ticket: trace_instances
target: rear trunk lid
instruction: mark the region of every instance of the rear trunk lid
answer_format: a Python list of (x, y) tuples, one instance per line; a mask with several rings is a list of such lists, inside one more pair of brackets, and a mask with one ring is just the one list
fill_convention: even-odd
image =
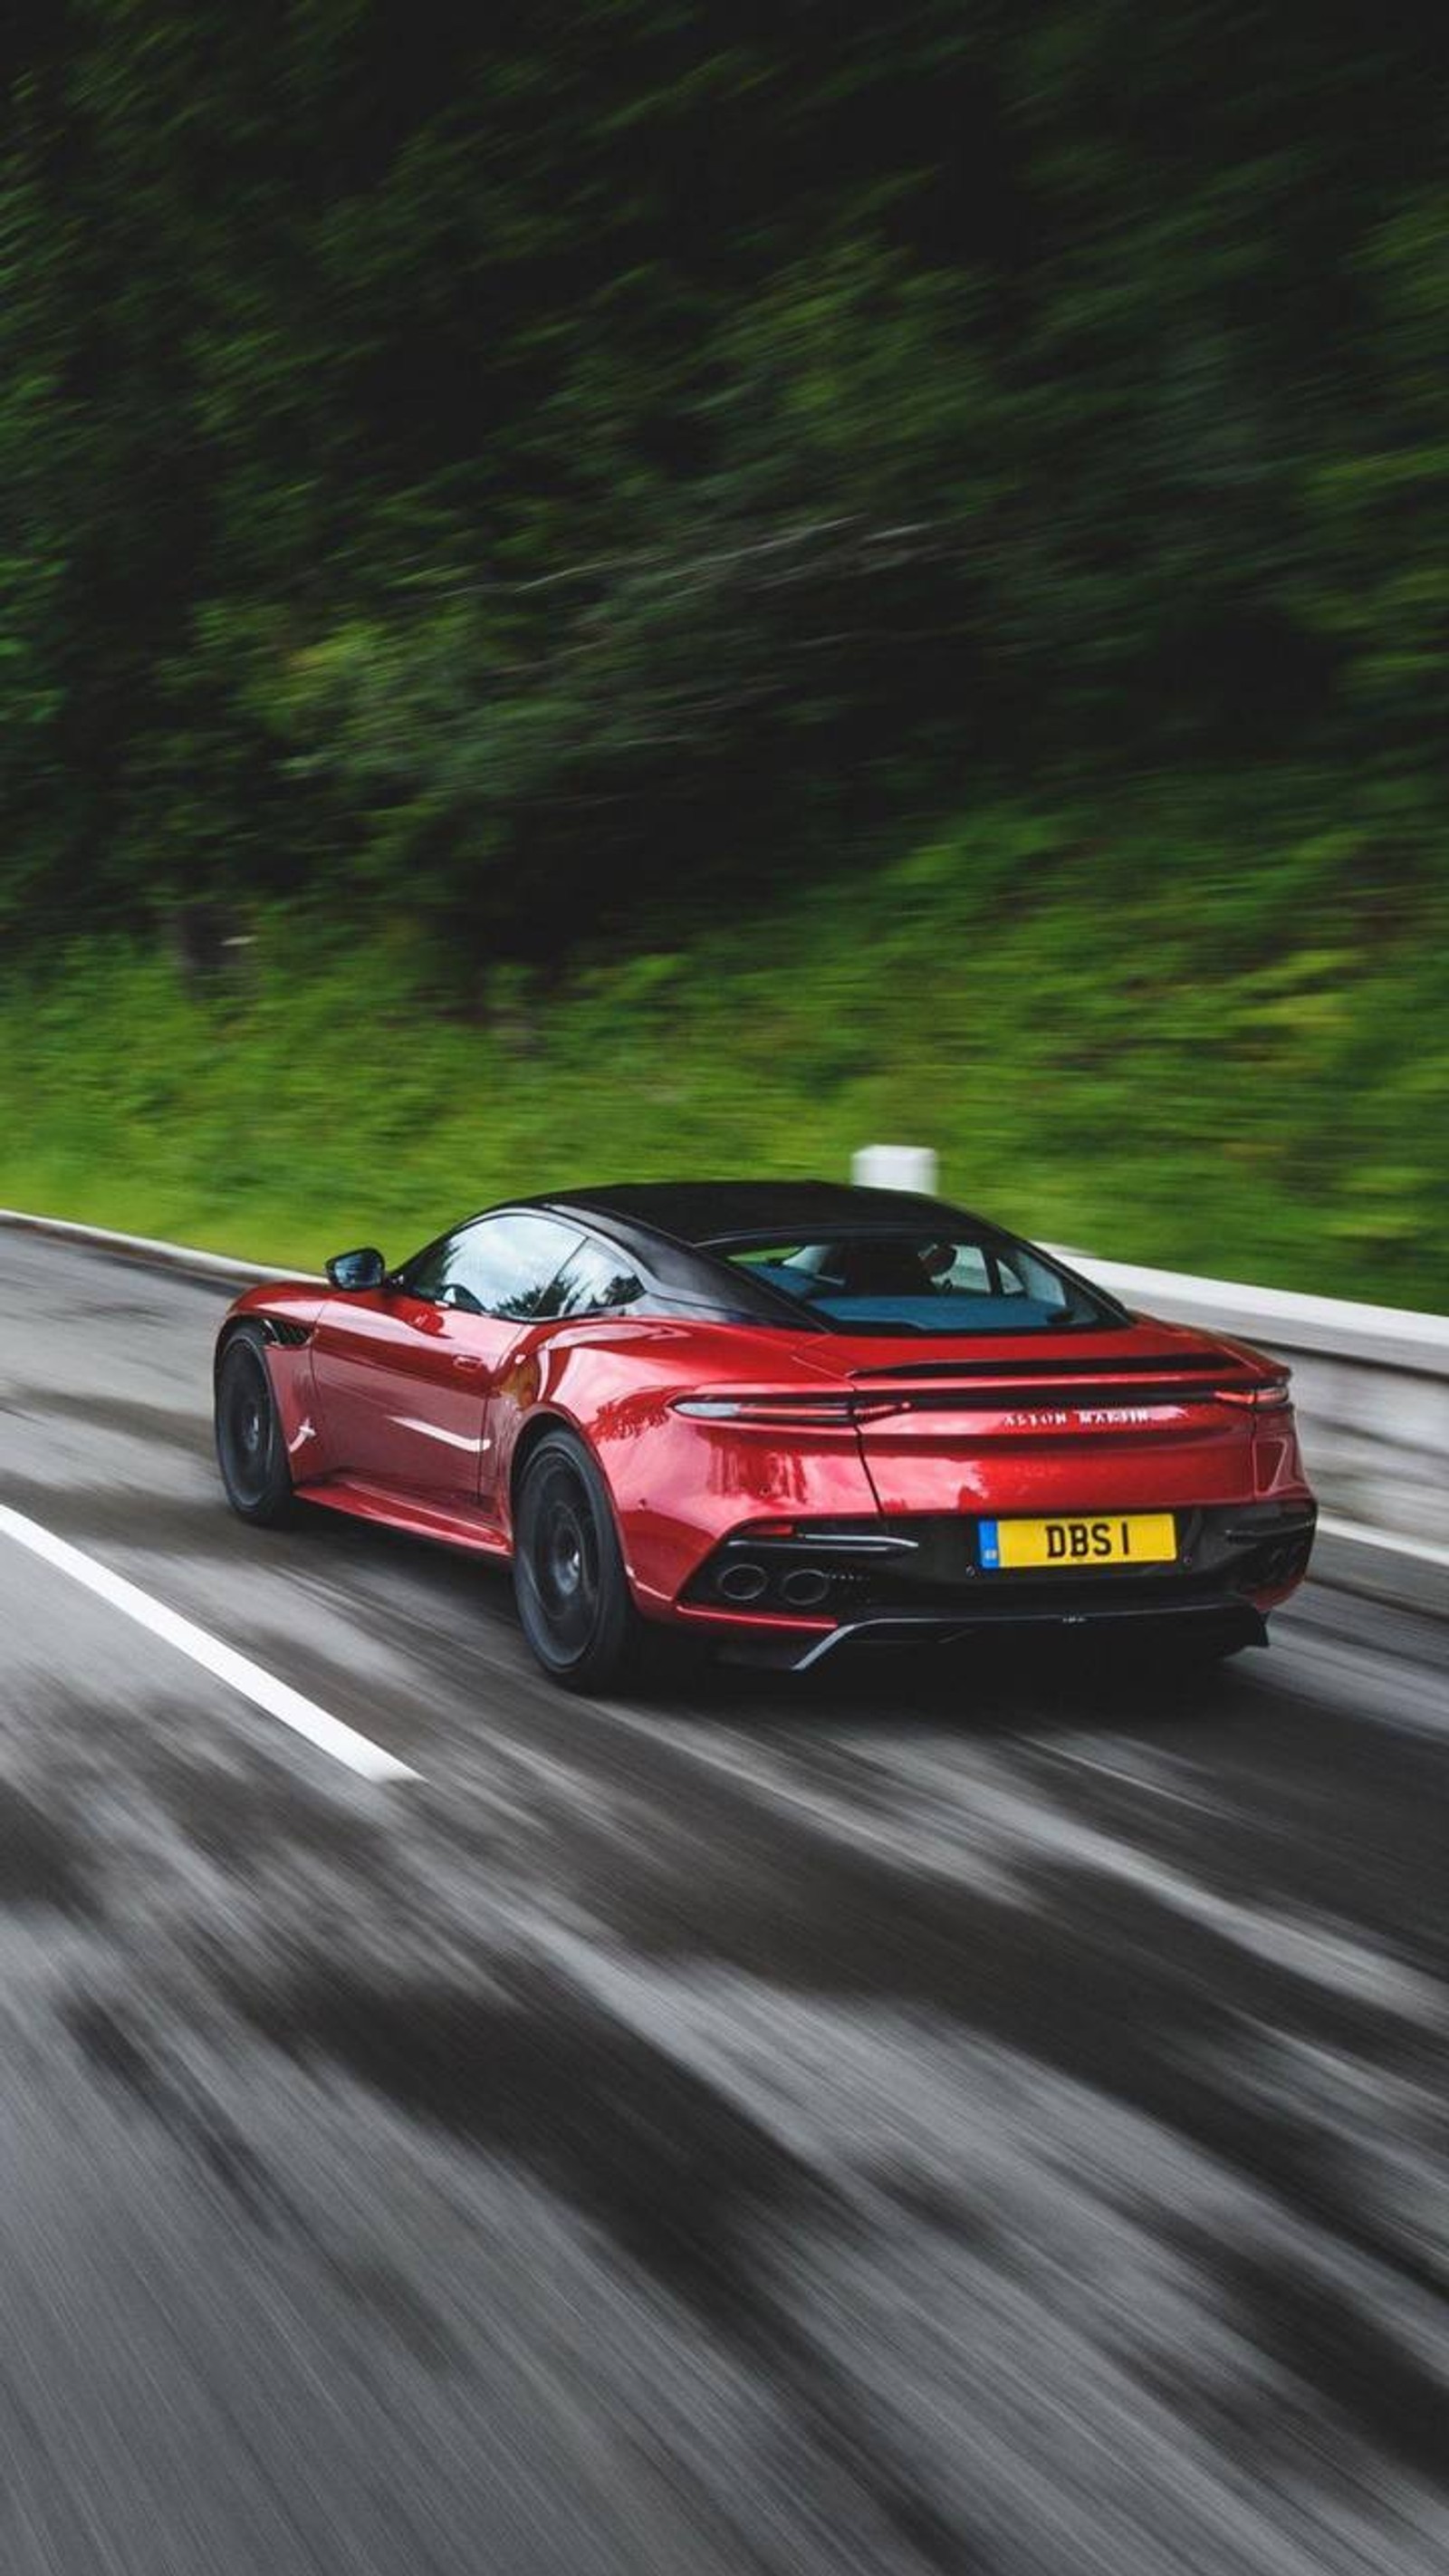
[(1243, 1347), (1168, 1324), (1143, 1321), (1119, 1330), (934, 1341), (841, 1337), (830, 1346), (831, 1375), (847, 1378), (855, 1395), (862, 1454), (880, 1508), (884, 1513), (1095, 1510), (1133, 1499), (1231, 1500), (1252, 1489), (1253, 1390), (1274, 1375), (1269, 1364)]

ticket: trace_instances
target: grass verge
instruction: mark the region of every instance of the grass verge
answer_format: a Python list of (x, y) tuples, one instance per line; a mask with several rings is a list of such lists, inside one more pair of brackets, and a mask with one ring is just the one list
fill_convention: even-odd
[(865, 876), (788, 898), (772, 916), (621, 958), (580, 958), (548, 982), (499, 968), (462, 1001), (455, 966), (401, 919), (351, 935), (304, 912), (261, 913), (239, 977), (198, 991), (167, 954), (119, 939), (82, 940), (0, 974), (0, 1201), (299, 1265), (363, 1239), (400, 1256), (458, 1214), (506, 1193), (593, 1178), (716, 1172), (843, 1175), (858, 1144), (889, 1139), (935, 1145), (946, 1191), (1033, 1233), (1117, 1257), (1397, 1304), (1442, 1308), (1449, 1265), (1449, 929), (1443, 871), (1426, 848), (1343, 822), (1277, 833), (1158, 790), (1108, 827), (1013, 809), (980, 815)]

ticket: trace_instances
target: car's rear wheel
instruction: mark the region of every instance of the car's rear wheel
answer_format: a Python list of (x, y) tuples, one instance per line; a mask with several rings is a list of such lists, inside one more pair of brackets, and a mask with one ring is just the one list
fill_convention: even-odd
[(521, 1624), (535, 1657), (549, 1675), (569, 1689), (597, 1691), (615, 1681), (633, 1658), (638, 1642), (638, 1620), (630, 1595), (611, 1505), (603, 1480), (583, 1444), (567, 1430), (547, 1433), (525, 1461), (515, 1509), (514, 1578)]
[(229, 1341), (218, 1367), (215, 1404), (215, 1433), (218, 1461), (228, 1501), (241, 1517), (258, 1525), (275, 1525), (289, 1518), (295, 1504), (289, 1464), (260, 1333), (245, 1327)]

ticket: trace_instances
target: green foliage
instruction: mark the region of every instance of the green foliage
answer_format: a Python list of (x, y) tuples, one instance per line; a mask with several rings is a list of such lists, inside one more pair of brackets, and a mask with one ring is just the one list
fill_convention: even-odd
[(1418, 787), (1442, 773), (1446, 537), (1445, 241), (1436, 24), (1430, 14), (1361, 18), (1301, 0), (1047, 0), (916, 0), (904, 11), (715, 12), (694, 0), (598, 0), (504, 12), (382, 0), (16, 0), (0, 43), (0, 721), (0, 929), (45, 934), (80, 914), (134, 926), (195, 894), (331, 889), (351, 907), (405, 899), (478, 953), (544, 954), (572, 927), (623, 922), (687, 877), (698, 912), (764, 863), (838, 876), (926, 816), (1051, 775), (1064, 790), (1180, 761), (1353, 760)]
[(1441, 1302), (1445, 669), (1449, 667), (1449, 215), (1442, 170), (1441, 28), (1433, 13), (1327, 11), (1320, 0), (916, 0), (896, 11), (710, 9), (703, 0), (546, 0), (514, 12), (429, 0), (12, 0), (0, 39), (0, 947), (9, 964), (0, 1049), (10, 1194), (307, 1252), (382, 1201), (404, 1239), (457, 1199), (574, 1166), (842, 1163), (872, 1131), (935, 1137), (953, 1181), (1050, 1232)]
[(778, 907), (766, 940), (748, 922), (621, 959), (579, 958), (562, 990), (519, 962), (495, 961), (465, 1013), (452, 958), (412, 923), (357, 941), (306, 907), (263, 910), (225, 977), (197, 982), (156, 950), (94, 936), (0, 985), (0, 1199), (304, 1265), (364, 1237), (401, 1255), (469, 1205), (581, 1178), (726, 1170), (843, 1175), (854, 1147), (884, 1137), (936, 1144), (948, 1190), (1047, 1238), (1214, 1274), (1436, 1308), (1449, 1259), (1449, 907), (1428, 863), (1432, 839), (1364, 798), (1352, 815), (1295, 838), (1305, 782), (1266, 775), (1234, 800), (1192, 781), (1137, 794), (1105, 831), (1097, 810), (984, 810), (842, 889), (806, 888)]

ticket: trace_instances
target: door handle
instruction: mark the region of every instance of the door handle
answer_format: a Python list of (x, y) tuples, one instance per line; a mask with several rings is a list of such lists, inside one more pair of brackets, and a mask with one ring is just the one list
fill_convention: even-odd
[(488, 1366), (486, 1360), (481, 1356), (466, 1354), (454, 1354), (452, 1364), (455, 1370), (467, 1372), (481, 1372)]

